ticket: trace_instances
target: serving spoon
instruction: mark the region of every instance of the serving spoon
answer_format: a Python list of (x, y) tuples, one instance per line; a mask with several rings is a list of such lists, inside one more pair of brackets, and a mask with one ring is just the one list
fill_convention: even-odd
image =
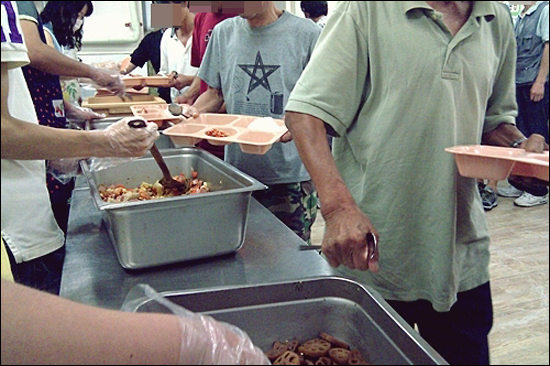
[[(154, 143), (150, 150), (156, 162), (163, 173), (163, 177), (159, 183), (165, 187), (179, 192), (184, 193), (188, 191), (189, 187), (189, 180), (186, 179), (185, 182), (180, 182), (173, 178), (161, 154)], [(142, 128), (146, 127), (145, 121), (138, 119), (128, 121), (129, 127), (134, 128)]]

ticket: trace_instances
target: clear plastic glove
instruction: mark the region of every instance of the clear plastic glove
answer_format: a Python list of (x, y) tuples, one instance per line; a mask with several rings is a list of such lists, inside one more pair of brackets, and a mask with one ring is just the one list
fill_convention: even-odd
[(148, 285), (141, 284), (134, 287), (127, 296), (122, 307), (122, 311), (136, 311), (138, 305), (148, 300), (152, 302), (156, 312), (162, 312), (173, 313), (179, 317), (182, 330), (182, 343), (179, 360), (179, 364), (197, 365), (201, 364), (206, 365), (271, 365), (269, 361), (262, 350), (255, 346), (246, 333), (237, 327), (230, 324), (218, 321), (209, 316), (192, 312), (167, 300)]
[[(158, 132), (158, 126), (154, 123), (150, 123), (140, 117), (126, 117), (108, 127), (102, 131), (91, 131), (91, 133), (99, 133), (105, 135), (108, 142), (109, 158), (93, 158), (89, 159), (90, 171), (96, 171), (108, 168), (128, 162), (146, 154), (160, 136)], [(142, 120), (146, 122), (146, 127), (142, 128), (131, 128), (128, 124), (129, 121), (137, 119)]]
[[(144, 155), (152, 146), (159, 137), (158, 127), (156, 123), (151, 123), (140, 117), (127, 117), (109, 126), (102, 132), (106, 135), (113, 150), (112, 156), (117, 157), (138, 157)], [(133, 128), (128, 125), (128, 122), (133, 120), (142, 120), (147, 123), (145, 128)]]
[(114, 71), (119, 71), (121, 67), (122, 63), (122, 61), (116, 61), (110, 60), (112, 61), (107, 61), (96, 63), (92, 63), (91, 65), (97, 68)]
[(79, 174), (81, 173), (79, 161), (82, 159), (74, 158), (65, 158), (63, 159), (51, 160), (47, 161), (47, 172), (51, 175), (62, 184), (66, 184), (68, 183)]
[(72, 103), (65, 102), (66, 106), (66, 114), (67, 118), (74, 120), (87, 120), (89, 121), (95, 119), (101, 119), (107, 116), (104, 114), (99, 114), (95, 112), (89, 108), (81, 107)]
[(119, 95), (124, 95), (125, 89), (122, 79), (121, 75), (117, 72), (113, 71), (108, 71), (96, 68), (95, 68), (91, 79), (99, 86), (106, 88), (114, 94)]

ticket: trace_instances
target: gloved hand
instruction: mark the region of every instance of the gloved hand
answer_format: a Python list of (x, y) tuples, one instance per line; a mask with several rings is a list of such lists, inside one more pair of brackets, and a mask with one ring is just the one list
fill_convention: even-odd
[(102, 69), (94, 68), (93, 74), (91, 79), (98, 85), (106, 88), (111, 92), (117, 95), (124, 95), (125, 89), (122, 79), (121, 75), (118, 73), (113, 71), (112, 73)]
[[(137, 157), (145, 155), (159, 137), (158, 128), (157, 124), (148, 122), (144, 119), (140, 117), (126, 117), (108, 127), (104, 130), (99, 132), (104, 133), (107, 138), (112, 149), (112, 153), (107, 155), (114, 157)], [(147, 126), (144, 128), (132, 128), (128, 125), (128, 121), (140, 119), (146, 122)]]
[(62, 158), (64, 159), (48, 160), (47, 163), (47, 172), (57, 179), (60, 183), (64, 184), (68, 183), (79, 174), (81, 173), (80, 168), (79, 161), (82, 159), (76, 158)]
[(148, 285), (140, 284), (133, 288), (127, 297), (122, 307), (123, 311), (135, 311), (137, 304), (142, 304), (144, 300), (151, 300), (161, 307), (179, 317), (182, 330), (182, 343), (179, 360), (179, 364), (202, 365), (271, 365), (269, 361), (262, 350), (255, 346), (246, 333), (237, 327), (230, 324), (218, 321), (209, 316), (195, 313), (175, 304), (163, 297)]
[(101, 114), (95, 113), (92, 109), (78, 106), (72, 103), (65, 102), (66, 106), (65, 111), (66, 109), (66, 117), (70, 119), (77, 120), (86, 120), (101, 119), (106, 117), (106, 114)]

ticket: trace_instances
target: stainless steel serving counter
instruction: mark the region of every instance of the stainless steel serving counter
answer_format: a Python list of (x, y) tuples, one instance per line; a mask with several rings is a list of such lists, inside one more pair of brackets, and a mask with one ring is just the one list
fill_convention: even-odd
[[(79, 177), (73, 193), (66, 247), (66, 256), (63, 271), (60, 295), (75, 301), (106, 308), (119, 309), (130, 289), (140, 283), (148, 284), (158, 291), (197, 289), (233, 285), (249, 285), (317, 277), (339, 275), (316, 251), (300, 251), (298, 246), (305, 243), (258, 202), (251, 200), (244, 244), (238, 252), (218, 257), (180, 263), (141, 270), (126, 270), (120, 265), (99, 212), (94, 205), (87, 184), (83, 177)], [(181, 223), (188, 226), (193, 223)]]
[[(346, 292), (343, 278), (314, 250), (300, 251), (298, 246), (305, 243), (257, 201), (251, 198), (247, 227), (243, 246), (238, 252), (217, 257), (137, 270), (125, 270), (119, 262), (100, 213), (93, 203), (89, 189), (81, 176), (73, 193), (60, 296), (79, 302), (111, 309), (120, 309), (128, 292), (137, 284), (146, 283), (159, 292), (169, 291), (173, 294), (188, 292), (188, 296), (200, 296), (201, 291), (207, 299), (192, 301), (185, 306), (190, 309), (201, 308), (215, 309), (235, 306), (236, 299), (247, 300), (258, 308), (251, 307), (247, 302), (246, 309), (257, 311), (264, 307), (262, 300), (270, 299), (267, 305), (271, 306), (267, 313), (281, 306), (277, 301), (305, 304), (301, 314), (287, 319), (288, 333), (295, 335), (304, 332), (302, 321), (312, 315), (310, 311), (312, 299), (319, 298), (318, 303), (324, 306), (317, 315), (319, 323), (312, 323), (316, 333), (320, 323), (324, 330), (350, 339), (368, 351), (374, 364), (447, 364), (379, 295), (364, 288), (359, 292), (357, 287)], [(236, 317), (226, 320), (253, 334), (252, 319), (261, 325), (254, 339), (267, 349), (272, 341), (279, 337), (265, 332), (265, 320), (259, 312), (249, 319)], [(347, 313), (337, 310), (333, 319), (328, 315), (344, 304), (354, 311)], [(307, 290), (307, 284), (325, 281), (319, 290)], [(236, 292), (248, 290), (248, 295), (231, 294), (231, 288), (240, 287)], [(226, 291), (225, 295), (211, 296), (206, 292)], [(357, 314), (361, 314), (373, 324), (371, 329)], [(279, 309), (283, 314), (277, 321), (285, 319), (284, 309)], [(366, 300), (355, 299), (361, 292)], [(342, 316), (347, 317), (355, 321), (341, 321)], [(276, 290), (282, 286), (287, 289), (282, 292)], [(365, 334), (370, 334), (363, 343)]]

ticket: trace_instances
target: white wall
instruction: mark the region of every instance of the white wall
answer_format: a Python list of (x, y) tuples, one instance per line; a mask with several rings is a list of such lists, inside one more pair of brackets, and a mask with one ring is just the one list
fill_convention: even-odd
[[(304, 15), (301, 9), (300, 4), (301, 1), (286, 1), (285, 4), (286, 2), (284, 9), (298, 16), (303, 17), (304, 17)], [(328, 5), (328, 16), (329, 16), (336, 5), (338, 1), (327, 1)], [(278, 8), (282, 9), (284, 8), (277, 3), (283, 3), (283, 2), (276, 1)]]
[(142, 1), (93, 1), (94, 10), (91, 16), (85, 19), (83, 30), (82, 49), (79, 53), (79, 57), (86, 63), (109, 61), (119, 61), (123, 59), (133, 52), (143, 37), (144, 33), (142, 7)]

